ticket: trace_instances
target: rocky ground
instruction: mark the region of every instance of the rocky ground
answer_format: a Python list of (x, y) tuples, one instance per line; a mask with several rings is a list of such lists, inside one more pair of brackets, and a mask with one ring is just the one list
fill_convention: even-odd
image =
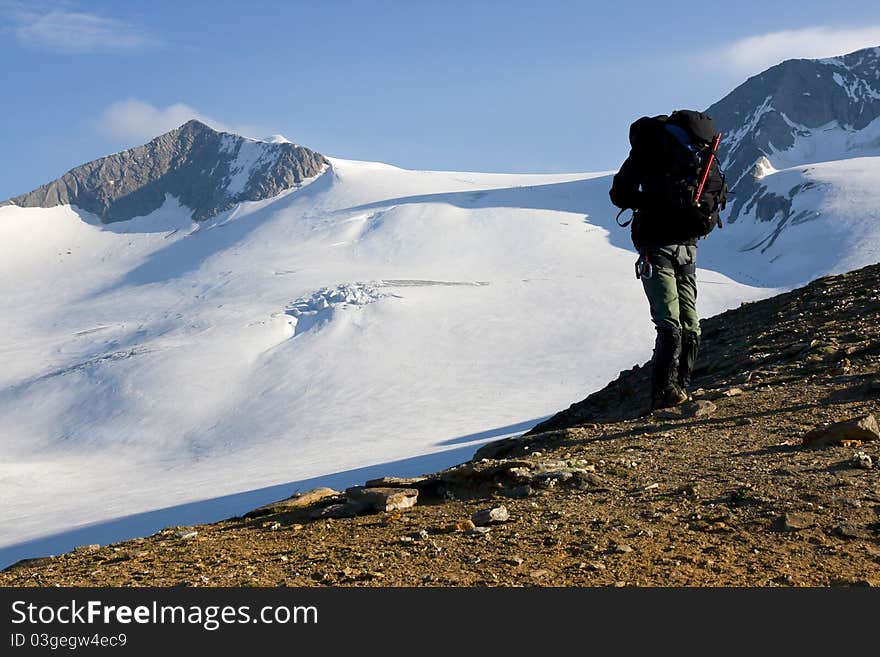
[[(880, 265), (820, 280), (798, 290), (704, 320), (704, 343), (695, 378), (694, 403), (645, 416), (648, 368), (625, 370), (615, 382), (523, 436), (487, 444), (468, 463), (412, 480), (385, 479), (343, 493), (319, 489), (213, 525), (168, 528), (154, 535), (107, 546), (85, 546), (65, 555), (19, 563), (0, 573), (0, 586), (827, 586), (880, 584), (880, 435), (873, 417), (880, 407)], [(830, 424), (849, 420), (859, 421), (826, 431)]]

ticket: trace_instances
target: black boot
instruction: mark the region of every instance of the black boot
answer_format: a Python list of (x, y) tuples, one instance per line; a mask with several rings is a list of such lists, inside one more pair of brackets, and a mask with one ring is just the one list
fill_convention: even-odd
[(681, 331), (677, 328), (658, 328), (653, 358), (651, 384), (651, 410), (674, 406), (682, 403), (687, 400), (686, 394), (678, 387), (677, 380), (678, 361), (681, 348)]
[(691, 331), (685, 330), (681, 334), (681, 351), (678, 362), (677, 381), (679, 388), (687, 394), (688, 389), (690, 385), (692, 372), (698, 355), (700, 343), (700, 334)]

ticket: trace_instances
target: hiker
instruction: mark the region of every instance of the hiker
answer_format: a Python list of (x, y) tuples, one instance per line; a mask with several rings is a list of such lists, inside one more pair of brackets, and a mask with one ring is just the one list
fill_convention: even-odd
[(629, 127), (631, 151), (613, 180), (610, 195), (612, 203), (623, 211), (633, 210), (633, 218), (620, 226), (631, 225), (631, 237), (639, 256), (636, 265), (636, 277), (640, 279), (649, 303), (651, 318), (657, 332), (654, 349), (651, 382), (651, 410), (678, 405), (689, 399), (688, 389), (700, 344), (700, 326), (696, 306), (697, 293), (696, 266), (697, 240), (721, 224), (719, 213), (726, 204), (727, 186), (718, 165), (716, 154), (720, 136), (707, 114), (690, 110), (678, 110), (669, 115), (640, 118)]

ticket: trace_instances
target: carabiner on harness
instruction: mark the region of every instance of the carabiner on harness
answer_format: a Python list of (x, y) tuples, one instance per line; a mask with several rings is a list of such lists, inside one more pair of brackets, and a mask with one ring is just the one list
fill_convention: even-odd
[(653, 267), (646, 255), (647, 254), (641, 254), (635, 264), (635, 275), (637, 279), (650, 279), (653, 274)]

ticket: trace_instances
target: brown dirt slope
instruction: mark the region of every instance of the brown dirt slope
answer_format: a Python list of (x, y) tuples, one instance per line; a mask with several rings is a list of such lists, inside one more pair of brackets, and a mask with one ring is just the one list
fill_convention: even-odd
[[(380, 482), (382, 486), (418, 490), (418, 504), (400, 511), (363, 512), (345, 494), (321, 493), (289, 499), (240, 517), (195, 528), (168, 528), (148, 537), (17, 564), (0, 573), (0, 586), (48, 585), (331, 586), (820, 586), (880, 584), (880, 445), (869, 427), (820, 449), (803, 446), (804, 435), (829, 423), (876, 414), (880, 408), (880, 265), (821, 279), (797, 290), (704, 320), (704, 342), (695, 377), (695, 402), (672, 412), (644, 415), (648, 370), (644, 366), (625, 371), (609, 385), (522, 436), (484, 445), (469, 462), (413, 480)], [(505, 506), (487, 528), (474, 529), (469, 519), (477, 510)]]

